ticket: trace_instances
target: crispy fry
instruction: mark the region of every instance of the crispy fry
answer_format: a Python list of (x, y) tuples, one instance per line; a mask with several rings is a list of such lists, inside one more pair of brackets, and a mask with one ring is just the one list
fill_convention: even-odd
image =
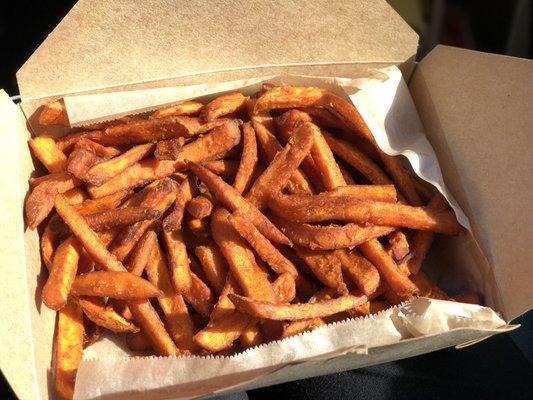
[(313, 303), (285, 304), (277, 304), (265, 301), (255, 300), (234, 294), (227, 295), (239, 311), (246, 313), (255, 317), (273, 320), (296, 320), (325, 317), (345, 311), (355, 307), (368, 301), (367, 296), (361, 296), (345, 295), (334, 299)]
[(131, 300), (127, 302), (128, 307), (145, 337), (150, 341), (151, 345), (159, 355), (169, 356), (167, 355), (175, 355), (179, 353), (179, 351), (172, 339), (166, 330), (164, 325), (157, 313), (148, 300), (142, 299), (144, 300)]
[(176, 161), (159, 161), (154, 158), (149, 158), (141, 161), (131, 166), (121, 173), (100, 186), (90, 186), (88, 189), (92, 197), (101, 197), (125, 189), (134, 188), (152, 180), (166, 177), (180, 170), (185, 169), (186, 164), (186, 160), (197, 162), (202, 162), (217, 159), (222, 157), (240, 142), (240, 132), (237, 122), (229, 121), (196, 140), (185, 145)]
[(191, 271), (191, 287), (184, 295), (186, 302), (190, 304), (199, 314), (205, 318), (208, 318), (212, 311), (215, 303), (215, 299), (211, 290), (198, 276)]
[(70, 154), (68, 160), (67, 171), (74, 176), (79, 179), (85, 181), (87, 173), (91, 167), (101, 161), (101, 158), (96, 155), (95, 153), (90, 150), (83, 148), (81, 148), (76, 145), (73, 150)]
[(198, 239), (203, 242), (210, 236), (210, 226), (208, 218), (200, 219), (192, 218), (188, 218), (187, 223), (188, 231), (194, 235)]
[(81, 247), (78, 241), (74, 237), (70, 237), (59, 245), (55, 253), (51, 270), (46, 283), (43, 288), (42, 297), (43, 303), (51, 309), (58, 310), (66, 304), (68, 296), (78, 268), (78, 263), (81, 251)]
[(180, 183), (173, 210), (163, 221), (163, 228), (167, 231), (173, 231), (181, 228), (183, 218), (186, 205), (193, 197), (197, 193), (196, 179), (193, 174), (190, 174)]
[(342, 270), (345, 276), (353, 282), (365, 295), (370, 296), (377, 290), (380, 282), (380, 276), (378, 271), (374, 265), (365, 258), (360, 255), (356, 250), (347, 251), (346, 249), (341, 251), (336, 251), (335, 254), (339, 259), (341, 263)]
[(198, 114), (203, 107), (204, 107), (203, 103), (193, 100), (188, 100), (190, 101), (185, 101), (169, 106), (161, 108), (155, 111), (150, 117), (150, 119), (162, 118), (170, 116), (180, 116), (184, 115), (191, 116)]
[(239, 292), (237, 283), (231, 272), (232, 271), (228, 271), (227, 277), (223, 288), (221, 292), (217, 302), (214, 307), (213, 311), (211, 312), (209, 326), (218, 319), (229, 315), (235, 311), (235, 307), (233, 303), (227, 297), (229, 293), (235, 293)]
[(347, 142), (337, 138), (327, 132), (323, 132), (323, 136), (333, 152), (335, 154), (358, 171), (371, 183), (383, 185), (387, 185), (392, 183), (391, 179), (384, 172), (369, 156), (359, 150), (353, 145)]
[(260, 329), (258, 323), (248, 325), (239, 338), (239, 342), (244, 349), (255, 347), (265, 342), (265, 339)]
[(271, 301), (275, 301), (275, 295), (271, 285), (268, 280), (266, 275), (255, 262), (255, 257), (245, 241), (241, 238), (231, 225), (228, 219), (229, 214), (225, 209), (219, 208), (212, 213), (211, 224), (212, 234), (214, 239), (228, 263), (233, 276), (240, 286), (242, 290), (246, 295), (256, 299), (262, 299)]
[(63, 152), (61, 151), (52, 138), (44, 136), (40, 136), (29, 140), (28, 142), (32, 152), (47, 169), (50, 173), (65, 171), (67, 164), (67, 158)]
[(313, 145), (314, 132), (319, 128), (310, 123), (303, 123), (295, 129), (294, 133), (287, 144), (282, 151), (278, 153), (263, 173), (256, 180), (246, 196), (248, 201), (258, 208), (262, 208), (269, 199), (286, 185), (293, 173), (298, 167)]
[(278, 274), (288, 273), (295, 278), (298, 273), (295, 266), (276, 249), (256, 228), (252, 223), (236, 213), (229, 216), (229, 220), (233, 227), (254, 249), (262, 260), (266, 262)]
[(238, 171), (239, 165), (236, 161), (228, 160), (217, 160), (213, 161), (210, 161), (203, 164), (204, 166), (212, 172), (221, 177), (224, 181), (229, 182), (233, 182), (235, 178)]
[(322, 100), (325, 90), (320, 88), (312, 87), (277, 86), (261, 95), (256, 101), (254, 109), (254, 115), (259, 115), (264, 114), (273, 109), (296, 108), (315, 106)]
[(163, 231), (163, 237), (167, 251), (171, 272), (171, 279), (174, 286), (178, 293), (183, 294), (187, 293), (190, 289), (192, 284), (192, 280), (188, 256), (182, 233), (179, 229), (173, 232)]
[(181, 138), (174, 139), (164, 140), (157, 142), (156, 147), (154, 153), (155, 158), (159, 160), (177, 160), (180, 150), (185, 143), (184, 138), (180, 137)]
[(109, 160), (98, 163), (90, 168), (85, 175), (85, 181), (89, 182), (95, 185), (101, 185), (107, 181), (146, 156), (152, 151), (154, 147), (153, 143), (148, 143), (133, 147), (129, 150), (120, 155)]
[(54, 199), (57, 194), (65, 192), (79, 185), (81, 183), (69, 174), (65, 173), (57, 176), (41, 183), (36, 187), (33, 190), (27, 199), (25, 205), (26, 221), (30, 229), (35, 229), (48, 215), (54, 206)]
[(141, 331), (136, 333), (130, 333), (126, 335), (126, 342), (130, 350), (135, 351), (146, 351), (151, 349), (151, 345), (149, 341), (145, 335)]
[(196, 333), (193, 339), (196, 344), (206, 350), (213, 353), (221, 351), (230, 348), (235, 340), (237, 340), (244, 332), (250, 323), (252, 323), (252, 319), (245, 315), (238, 312), (232, 312), (232, 313), (216, 320), (205, 328)]
[(52, 173), (38, 177), (30, 177), (29, 181), (29, 185), (32, 190), (40, 184), (44, 182), (65, 178), (63, 177), (71, 175), (66, 172), (55, 172), (57, 173)]
[(240, 193), (243, 194), (250, 184), (253, 176), (254, 170), (258, 160), (257, 151), (257, 145), (255, 132), (250, 122), (248, 122), (243, 125), (243, 139), (241, 160), (232, 186)]
[(388, 309), (391, 305), (387, 301), (371, 300), (359, 306), (347, 311), (348, 315), (352, 317), (359, 317), (359, 316), (375, 314), (381, 311)]
[(80, 204), (86, 200), (87, 200), (88, 196), (87, 195), (83, 189), (79, 187), (75, 187), (75, 188), (69, 190), (63, 193), (63, 195), (68, 202), (72, 205), (76, 205)]
[(110, 195), (106, 196), (96, 199), (88, 199), (82, 202), (81, 204), (75, 205), (75, 209), (82, 215), (94, 214), (100, 212), (112, 209), (117, 208), (121, 203), (131, 192), (127, 190), (123, 190)]
[(322, 198), (334, 199), (338, 197), (349, 196), (360, 199), (369, 200), (380, 201), (392, 203), (397, 203), (397, 192), (393, 185), (345, 185), (347, 186), (342, 186), (331, 189), (327, 192), (317, 194)]
[(402, 298), (410, 298), (414, 296), (418, 293), (417, 287), (406, 277), (400, 272), (395, 262), (387, 253), (377, 239), (373, 239), (360, 245), (359, 249), (362, 253), (378, 270), (381, 276), (396, 293)]
[(340, 197), (333, 199), (327, 199), (327, 197), (298, 195), (279, 195), (269, 204), (272, 210), (278, 214), (298, 222), (318, 222), (332, 220), (343, 220), (356, 222), (362, 224), (370, 223), (385, 226), (394, 226), (425, 230), (454, 235), (459, 234), (460, 226), (452, 212), (447, 210), (439, 210), (428, 207), (414, 207), (406, 205), (355, 199), (350, 196)]
[(99, 157), (106, 160), (110, 158), (114, 157), (120, 154), (121, 152), (120, 150), (114, 147), (106, 147), (89, 139), (84, 136), (75, 143), (75, 147), (85, 149), (92, 152)]
[(146, 207), (128, 207), (126, 208), (121, 208), (103, 211), (96, 213), (85, 215), (85, 219), (91, 228), (96, 231), (100, 231), (107, 230), (116, 226), (125, 225), (129, 225), (141, 221), (154, 219), (159, 217), (160, 213), (159, 210)]
[[(272, 133), (261, 123), (254, 119), (253, 124), (256, 133), (256, 137), (264, 153), (267, 162), (272, 162), (278, 152), (282, 151), (282, 147)], [(296, 192), (313, 193), (312, 185), (305, 175), (298, 169), (291, 175), (288, 187), (290, 192)]]
[[(146, 188), (145, 197), (140, 201), (139, 206), (151, 208), (162, 214), (166, 211), (174, 201), (176, 196), (176, 185), (171, 179), (167, 178), (158, 182), (155, 186)], [(111, 247), (112, 253), (121, 261), (127, 257), (137, 242), (146, 231), (153, 224), (153, 220), (145, 220), (126, 227), (122, 229)]]
[(316, 328), (325, 324), (324, 320), (320, 318), (314, 318), (310, 319), (306, 319), (289, 322), (283, 324), (283, 330), (280, 339), (283, 339), (288, 337), (295, 336), (299, 334), (304, 332), (313, 330)]
[(197, 246), (194, 251), (200, 262), (203, 270), (212, 287), (217, 293), (221, 293), (225, 283), (228, 270), (228, 265), (218, 246), (214, 243), (210, 243), (205, 245)]
[(153, 249), (151, 257), (146, 267), (147, 276), (151, 283), (159, 289), (163, 295), (157, 299), (165, 315), (167, 327), (174, 341), (180, 349), (195, 350), (197, 346), (191, 341), (194, 334), (194, 325), (187, 308), (182, 295), (177, 292), (173, 286), (170, 277), (167, 263), (160, 247), (157, 243)]
[(101, 298), (95, 297), (84, 296), (76, 299), (77, 302), (87, 317), (96, 324), (117, 333), (139, 332), (139, 328), (116, 312), (109, 306), (105, 306), (104, 302)]
[(213, 203), (208, 198), (203, 195), (199, 195), (190, 200), (187, 205), (187, 210), (194, 218), (201, 219), (208, 217), (212, 213), (213, 207)]
[(283, 273), (272, 283), (272, 287), (276, 295), (278, 302), (283, 303), (288, 303), (292, 301), (295, 297), (296, 293), (295, 280), (294, 276), (289, 273)]
[(249, 97), (243, 95), (239, 92), (231, 92), (219, 96), (207, 104), (200, 112), (201, 119), (205, 121), (212, 121), (223, 116), (237, 112), (244, 107)]
[(330, 225), (326, 226), (314, 225), (293, 222), (275, 215), (269, 217), (294, 244), (316, 250), (330, 250), (344, 248), (352, 248), (368, 240), (386, 235), (395, 229), (394, 228), (383, 226), (364, 226), (354, 223), (350, 223), (343, 225)]
[(53, 125), (70, 126), (68, 117), (63, 99), (59, 99), (48, 103), (44, 105), (40, 113), (39, 118), (39, 124), (44, 125)]
[(77, 276), (72, 284), (71, 292), (75, 295), (82, 296), (98, 296), (109, 297), (123, 300), (140, 299), (160, 296), (161, 292), (153, 285), (149, 282), (135, 275), (128, 272), (118, 271), (96, 271)]
[(295, 246), (295, 250), (298, 256), (302, 258), (318, 280), (319, 280), (326, 286), (335, 290), (340, 294), (346, 294), (348, 291), (342, 276), (341, 263), (339, 259), (331, 252), (325, 251), (315, 251), (304, 248), (303, 247)]
[(388, 238), (388, 242), (389, 248), (395, 260), (399, 261), (406, 257), (409, 253), (410, 249), (409, 248), (409, 243), (406, 236), (405, 232), (402, 230), (395, 230), (389, 234)]
[(148, 262), (152, 256), (153, 249), (157, 244), (157, 235), (155, 231), (149, 228), (143, 235), (136, 244), (134, 249), (130, 255), (128, 259), (127, 267), (130, 273), (135, 274), (133, 275), (141, 276)]
[(42, 259), (45, 265), (49, 271), (52, 269), (53, 258), (56, 248), (59, 243), (59, 238), (57, 233), (53, 229), (50, 224), (51, 219), (46, 226), (41, 237), (40, 246)]
[(277, 243), (288, 244), (290, 245), (290, 241), (255, 207), (245, 199), (234, 189), (217, 176), (205, 168), (195, 163), (189, 163), (189, 169), (198, 176), (221, 203), (233, 212), (239, 209), (239, 213), (251, 220), (260, 232), (269, 239)]
[(59, 311), (58, 315), (54, 343), (54, 350), (53, 363), (56, 395), (63, 399), (73, 399), (75, 379), (77, 370), (82, 358), (84, 334), (83, 313), (76, 303), (71, 300)]

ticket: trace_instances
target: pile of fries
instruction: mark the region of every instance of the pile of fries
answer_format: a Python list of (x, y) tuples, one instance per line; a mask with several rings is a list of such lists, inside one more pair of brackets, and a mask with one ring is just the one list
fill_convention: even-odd
[[(27, 225), (33, 229), (42, 224), (41, 257), (50, 274), (41, 294), (44, 305), (58, 312), (54, 351), (55, 386), (60, 397), (72, 398), (76, 370), (85, 347), (99, 339), (103, 329), (124, 334), (131, 350), (152, 352), (160, 355), (227, 354), (307, 331), (334, 321), (374, 313), (416, 296), (449, 299), (420, 269), (436, 232), (455, 236), (462, 229), (443, 198), (405, 169), (400, 159), (381, 152), (357, 110), (347, 101), (321, 88), (264, 85), (261, 91), (250, 97), (237, 92), (223, 94), (206, 104), (193, 100), (162, 108), (146, 116), (132, 116), (76, 130), (56, 140), (46, 133), (30, 140), (30, 149), (50, 173), (32, 180), (25, 208)], [(39, 118), (40, 125), (70, 125), (62, 100), (44, 105)], [(467, 295), (462, 301), (480, 301)]]

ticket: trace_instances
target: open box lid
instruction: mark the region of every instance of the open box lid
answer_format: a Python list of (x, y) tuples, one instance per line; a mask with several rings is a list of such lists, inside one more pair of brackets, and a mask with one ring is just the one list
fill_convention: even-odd
[(421, 61), (414, 72), (409, 87), (429, 139), (437, 154), (447, 185), (471, 220), (474, 234), (484, 253), (491, 268), (500, 298), (498, 308), (506, 320), (510, 321), (533, 307), (533, 253), (530, 241), (533, 236), (533, 225), (530, 220), (533, 212), (533, 158), (530, 153), (533, 142), (533, 61), (442, 46), (438, 46)]
[(229, 80), (244, 77), (245, 71), (254, 76), (290, 73), (329, 76), (351, 76), (357, 63), (384, 65), (404, 64), (406, 73), (411, 72), (418, 43), (418, 36), (385, 1), (366, 1), (336, 2), (328, 0), (305, 2), (298, 0), (277, 0), (266, 2), (255, 0), (217, 0), (206, 2), (199, 0), (183, 2), (121, 0), (117, 2), (80, 0), (16, 74), (22, 101), (173, 78), (172, 84), (177, 85)]

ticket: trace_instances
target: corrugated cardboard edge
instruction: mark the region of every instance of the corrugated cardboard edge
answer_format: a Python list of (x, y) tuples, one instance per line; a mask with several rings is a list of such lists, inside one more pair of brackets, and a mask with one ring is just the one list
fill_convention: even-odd
[(418, 65), (409, 85), (410, 90), (429, 139), (438, 156), (446, 183), (472, 222), (473, 233), (486, 258), (485, 274), (493, 292), (495, 302), (506, 320), (510, 321), (533, 307), (533, 277), (531, 273), (533, 254), (525, 239), (533, 236), (533, 226), (526, 220), (532, 211), (533, 191), (531, 180), (533, 161), (528, 150), (532, 144), (531, 126), (533, 126), (533, 61), (442, 46), (438, 46)]
[(19, 133), (25, 125), (25, 119), (19, 107), (14, 104), (4, 90), (0, 90), (0, 132), (1, 138), (0, 155), (3, 171), (0, 175), (0, 190), (2, 197), (0, 204), (0, 219), (2, 227), (0, 234), (0, 290), (2, 297), (0, 304), (0, 315), (2, 319), (2, 340), (0, 340), (0, 364), (4, 375), (19, 398), (27, 399), (39, 397), (34, 349), (30, 318), (30, 297), (28, 285), (28, 273), (25, 262), (24, 233), (24, 224), (21, 206), (23, 202), (22, 188), (20, 186), (22, 172), (18, 149), (20, 139), (24, 136)]

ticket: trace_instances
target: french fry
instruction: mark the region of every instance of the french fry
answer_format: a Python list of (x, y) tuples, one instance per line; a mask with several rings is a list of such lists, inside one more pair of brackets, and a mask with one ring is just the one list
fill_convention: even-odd
[(142, 299), (160, 296), (162, 293), (151, 283), (135, 275), (128, 272), (118, 271), (96, 271), (80, 275), (75, 278), (71, 288), (72, 294), (79, 296), (96, 296), (109, 297), (123, 300)]
[(61, 309), (67, 302), (68, 296), (78, 268), (78, 263), (81, 251), (81, 247), (78, 241), (74, 237), (69, 237), (59, 245), (55, 252), (52, 267), (46, 283), (43, 288), (42, 295), (43, 303), (49, 308), (55, 310)]
[(151, 257), (146, 267), (146, 271), (148, 278), (152, 284), (158, 288), (163, 294), (158, 300), (159, 304), (165, 315), (166, 324), (173, 340), (180, 349), (192, 350), (196, 350), (196, 346), (192, 340), (194, 333), (194, 325), (188, 311), (182, 295), (177, 292), (172, 284), (167, 263), (160, 247), (157, 243), (153, 249)]
[(69, 190), (63, 193), (63, 195), (68, 202), (72, 205), (76, 205), (80, 204), (85, 201), (88, 197), (86, 193), (83, 189), (79, 187), (75, 187), (75, 188)]
[(316, 106), (322, 99), (326, 91), (320, 88), (312, 87), (277, 86), (261, 95), (257, 100), (254, 107), (254, 115), (262, 115), (273, 109), (277, 109), (296, 108)]
[(378, 270), (381, 276), (393, 290), (396, 293), (402, 298), (410, 298), (416, 295), (418, 292), (416, 285), (400, 272), (395, 262), (387, 253), (381, 244), (375, 238), (360, 245), (358, 248), (361, 252)]
[(252, 247), (263, 261), (264, 261), (278, 274), (288, 273), (295, 278), (298, 274), (295, 266), (276, 249), (267, 238), (264, 237), (251, 222), (247, 220), (238, 214), (231, 214), (228, 219), (233, 227)]
[(93, 141), (85, 137), (81, 137), (75, 144), (75, 147), (84, 149), (90, 151), (102, 159), (106, 160), (119, 155), (121, 152), (120, 150), (114, 147), (107, 147)]
[(141, 352), (149, 350), (152, 348), (150, 343), (146, 336), (141, 332), (135, 333), (130, 333), (126, 335), (126, 342), (129, 349), (133, 351), (137, 351)]
[(82, 359), (83, 351), (84, 332), (83, 315), (82, 311), (74, 301), (70, 300), (58, 313), (54, 344), (53, 367), (54, 371), (55, 391), (59, 398), (66, 399), (73, 399), (75, 381), (77, 370)]
[(394, 230), (394, 228), (383, 226), (364, 226), (354, 223), (350, 223), (343, 225), (330, 225), (324, 226), (293, 222), (275, 215), (269, 217), (294, 244), (308, 248), (312, 250), (330, 250), (344, 248), (352, 248), (362, 243), (371, 239), (387, 235)]
[(196, 344), (206, 350), (212, 353), (215, 353), (232, 347), (234, 341), (238, 339), (245, 331), (249, 324), (253, 323), (252, 319), (245, 315), (238, 312), (233, 312), (228, 315), (220, 318), (209, 324), (208, 326), (196, 333), (193, 339)]
[(86, 179), (86, 175), (90, 168), (102, 160), (95, 153), (85, 148), (81, 148), (76, 145), (73, 150), (70, 154), (68, 160), (67, 171), (74, 176), (79, 179), (85, 181)]
[(240, 131), (237, 122), (229, 121), (217, 127), (211, 132), (183, 146), (177, 160), (175, 161), (159, 161), (154, 158), (145, 159), (131, 166), (118, 175), (112, 178), (100, 186), (91, 186), (87, 189), (93, 198), (100, 197), (114, 193), (120, 190), (134, 188), (148, 182), (166, 177), (178, 171), (185, 169), (186, 161), (202, 162), (217, 159), (222, 157), (240, 142)]
[(378, 201), (393, 203), (397, 203), (397, 192), (393, 185), (347, 185), (330, 189), (328, 192), (324, 192), (317, 195), (321, 198), (328, 199), (332, 199), (345, 196), (352, 196), (353, 198)]
[(59, 240), (58, 234), (54, 231), (50, 224), (51, 219), (46, 226), (41, 237), (40, 245), (41, 251), (41, 256), (44, 263), (48, 270), (50, 271), (52, 267), (54, 253), (55, 253)]
[(29, 140), (28, 142), (32, 152), (47, 169), (51, 173), (65, 171), (67, 164), (67, 158), (65, 155), (56, 144), (52, 137), (40, 136)]
[(346, 294), (348, 291), (342, 276), (341, 262), (333, 253), (326, 251), (315, 251), (304, 248), (303, 247), (295, 246), (295, 250), (298, 256), (303, 259), (316, 278), (328, 287), (334, 289), (340, 294)]
[(388, 235), (388, 242), (389, 248), (395, 260), (399, 261), (403, 259), (408, 255), (410, 251), (410, 247), (405, 232), (402, 230), (395, 230)]
[(229, 182), (233, 182), (236, 176), (239, 167), (239, 163), (235, 161), (229, 160), (216, 160), (212, 161), (208, 161), (202, 165), (217, 175), (219, 175), (224, 181)]
[(367, 315), (375, 314), (381, 311), (388, 309), (391, 305), (386, 301), (372, 300), (352, 309), (345, 311), (352, 317), (357, 317)]
[[(275, 137), (263, 124), (254, 119), (253, 122), (253, 126), (255, 130), (257, 140), (261, 147), (266, 158), (265, 162), (272, 162), (278, 152), (282, 151), (282, 147)], [(298, 169), (291, 175), (288, 187), (291, 192), (296, 192), (313, 193), (313, 186), (305, 175)]]
[(107, 249), (101, 241), (99, 237), (89, 226), (85, 220), (61, 195), (57, 195), (55, 199), (55, 207), (58, 214), (68, 226), (72, 232), (78, 239), (92, 259), (100, 265), (104, 269), (110, 271), (126, 271), (122, 263), (115, 258)]
[(242, 154), (239, 166), (232, 186), (240, 193), (243, 194), (250, 184), (253, 176), (254, 170), (258, 160), (257, 149), (256, 135), (251, 123), (250, 122), (243, 124), (243, 135)]
[(351, 174), (343, 165), (339, 164), (339, 168), (347, 185), (355, 185), (356, 183), (352, 175)]
[(30, 229), (35, 229), (48, 215), (54, 206), (54, 198), (57, 194), (65, 192), (79, 185), (80, 181), (66, 173), (54, 177), (41, 183), (33, 189), (27, 199), (25, 204), (26, 222)]
[(84, 327), (85, 333), (84, 331), (83, 347), (84, 349), (90, 346), (96, 342), (101, 338), (103, 332), (103, 328), (98, 325), (94, 323), (84, 315), (83, 318), (84, 323)]
[(167, 251), (169, 264), (170, 264), (171, 278), (173, 284), (178, 293), (183, 294), (187, 293), (190, 289), (192, 285), (192, 280), (188, 256), (182, 233), (179, 229), (171, 232), (163, 231), (163, 237)]
[(200, 110), (200, 118), (205, 122), (212, 121), (223, 116), (237, 112), (243, 108), (246, 104), (248, 97), (243, 95), (239, 92), (231, 92), (219, 96), (210, 102)]
[(191, 218), (187, 218), (187, 224), (188, 232), (195, 236), (199, 243), (202, 242), (202, 243), (206, 241), (210, 235), (210, 226), (208, 218), (201, 219)]
[(227, 275), (225, 283), (223, 288), (210, 316), (210, 320), (209, 325), (218, 319), (230, 315), (235, 311), (235, 307), (233, 303), (229, 300), (228, 295), (230, 293), (235, 293), (239, 292), (238, 285), (230, 270)]
[(265, 342), (265, 339), (262, 333), (258, 324), (249, 324), (245, 329), (239, 338), (239, 342), (244, 349), (255, 347)]
[(214, 243), (208, 243), (208, 244), (195, 247), (194, 251), (200, 262), (203, 270), (209, 282), (215, 291), (220, 294), (221, 293), (225, 283), (228, 270), (228, 265), (218, 246)]
[(172, 212), (163, 220), (163, 227), (165, 231), (173, 231), (181, 228), (181, 227), (186, 205), (193, 197), (197, 193), (196, 179), (193, 174), (190, 174), (179, 184), (178, 191)]
[(123, 190), (97, 199), (88, 199), (79, 204), (75, 205), (75, 209), (82, 215), (94, 214), (100, 212), (112, 209), (117, 208), (127, 196), (131, 194), (131, 192), (127, 190)]
[(374, 184), (385, 185), (392, 184), (392, 181), (380, 167), (368, 156), (359, 150), (352, 144), (337, 138), (327, 132), (323, 132), (323, 136), (333, 153), (350, 165), (363, 175), (368, 181)]
[(63, 99), (58, 99), (58, 100), (50, 102), (44, 105), (39, 115), (39, 125), (53, 125), (70, 126), (66, 109)]
[(451, 299), (446, 293), (430, 280), (424, 273), (420, 271), (415, 275), (411, 275), (410, 279), (411, 279), (418, 289), (419, 295), (423, 297), (427, 297), (440, 300), (449, 300)]
[(318, 327), (325, 325), (325, 321), (321, 318), (313, 318), (311, 319), (305, 319), (288, 322), (283, 324), (283, 330), (280, 339), (284, 339), (290, 337), (295, 336), (301, 333), (313, 330)]
[(84, 296), (75, 299), (78, 305), (79, 305), (86, 316), (96, 324), (113, 332), (118, 333), (139, 332), (139, 328), (116, 312), (109, 306), (105, 306), (104, 302), (101, 298), (95, 297)]
[(376, 292), (380, 282), (380, 276), (378, 271), (374, 265), (365, 258), (360, 255), (355, 249), (350, 251), (336, 251), (335, 254), (339, 259), (341, 264), (342, 270), (347, 279), (351, 280), (363, 294), (369, 296)]
[[(171, 179), (167, 178), (156, 183), (155, 186), (146, 188), (144, 198), (139, 202), (139, 206), (151, 208), (157, 211), (161, 214), (165, 212), (175, 200), (177, 191), (175, 183)], [(137, 242), (141, 237), (153, 224), (153, 220), (145, 220), (126, 227), (122, 229), (111, 247), (111, 252), (121, 261), (125, 259), (130, 253)]]
[(156, 159), (161, 160), (177, 160), (180, 150), (185, 143), (184, 138), (180, 137), (181, 138), (165, 140), (157, 142), (157, 144), (154, 151), (154, 155)]
[(191, 271), (191, 286), (188, 291), (184, 293), (184, 297), (187, 303), (189, 303), (203, 318), (208, 318), (212, 311), (215, 303), (215, 299), (211, 290), (198, 276)]
[(346, 130), (347, 128), (345, 124), (342, 121), (329, 111), (327, 109), (315, 107), (304, 107), (299, 109), (299, 110), (308, 114), (312, 119), (314, 123), (323, 128), (328, 129)]
[[(312, 166), (315, 172), (319, 176), (323, 188), (327, 190), (333, 189), (337, 187), (347, 185), (330, 148), (319, 129), (313, 129), (313, 138), (314, 142), (311, 148), (310, 154), (308, 156), (312, 162)], [(306, 121), (310, 123), (311, 119), (308, 114), (297, 110), (290, 110), (277, 119), (280, 128), (280, 132), (287, 141), (291, 136), (298, 123)]]
[(208, 217), (212, 213), (213, 207), (213, 203), (208, 198), (203, 195), (199, 195), (191, 199), (188, 203), (186, 208), (190, 215), (192, 215), (194, 218), (201, 219)]
[(239, 210), (239, 213), (251, 220), (259, 231), (267, 238), (277, 243), (286, 244), (290, 245), (290, 241), (254, 206), (240, 195), (234, 188), (227, 184), (220, 178), (202, 166), (194, 163), (188, 163), (189, 168), (194, 174), (198, 176), (220, 202), (232, 212)]
[(142, 332), (149, 341), (153, 349), (160, 355), (166, 356), (179, 354), (179, 351), (172, 339), (166, 330), (164, 325), (153, 307), (148, 300), (142, 299), (144, 300), (131, 300), (127, 302), (128, 307), (140, 328)]
[(213, 212), (211, 220), (211, 226), (213, 237), (227, 261), (233, 276), (238, 283), (242, 290), (246, 295), (256, 299), (263, 299), (271, 301), (275, 301), (275, 294), (270, 283), (267, 278), (266, 274), (262, 271), (256, 263), (253, 253), (246, 243), (234, 229), (228, 219), (229, 214), (225, 209), (219, 208)]
[(111, 210), (102, 211), (95, 213), (85, 215), (85, 219), (91, 228), (96, 231), (101, 231), (110, 229), (117, 226), (133, 224), (140, 221), (156, 219), (160, 214), (159, 210), (146, 207), (128, 207), (124, 208), (120, 208)]
[(198, 114), (203, 107), (204, 107), (203, 103), (193, 100), (185, 101), (169, 106), (161, 108), (155, 111), (150, 117), (150, 119), (164, 118), (170, 116), (180, 116), (184, 115), (191, 116)]
[(278, 304), (260, 300), (256, 300), (234, 294), (229, 294), (228, 296), (238, 310), (254, 317), (272, 320), (296, 320), (325, 317), (333, 315), (353, 308), (368, 301), (367, 296), (361, 296), (345, 295), (334, 299), (313, 303), (285, 304)]
[(278, 214), (298, 222), (319, 222), (331, 220), (343, 220), (365, 224), (369, 223), (384, 226), (393, 226), (424, 230), (428, 230), (445, 234), (455, 235), (460, 232), (460, 226), (454, 214), (448, 210), (439, 210), (428, 207), (414, 207), (405, 205), (356, 199), (349, 196), (332, 199), (318, 196), (284, 195), (277, 195), (269, 205), (272, 210)]
[(32, 190), (40, 184), (44, 182), (51, 181), (63, 178), (70, 175), (66, 172), (54, 172), (56, 173), (52, 173), (38, 177), (30, 177), (29, 181), (29, 185)]
[(133, 147), (129, 150), (118, 156), (94, 165), (86, 172), (84, 180), (98, 186), (101, 185), (107, 181), (146, 156), (152, 151), (154, 147), (153, 143), (148, 143)]
[(136, 244), (134, 249), (130, 255), (128, 259), (127, 266), (128, 271), (134, 275), (141, 276), (148, 262), (152, 256), (153, 249), (157, 244), (157, 235), (155, 231), (149, 228), (143, 235)]
[(278, 153), (266, 169), (256, 180), (246, 196), (246, 199), (252, 204), (258, 208), (262, 208), (271, 197), (282, 189), (287, 183), (304, 158), (309, 152), (313, 143), (313, 139), (318, 127), (310, 123), (303, 123), (295, 129), (294, 133), (287, 144), (282, 151)]
[(294, 276), (289, 273), (283, 273), (272, 283), (272, 287), (276, 295), (278, 302), (283, 303), (288, 303), (292, 301), (295, 297), (296, 293), (296, 289), (295, 280)]

